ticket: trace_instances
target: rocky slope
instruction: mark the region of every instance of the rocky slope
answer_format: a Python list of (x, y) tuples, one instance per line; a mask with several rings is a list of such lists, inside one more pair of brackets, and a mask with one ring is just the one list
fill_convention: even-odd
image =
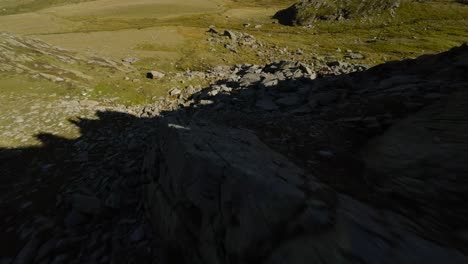
[(468, 242), (461, 234), (468, 217), (464, 204), (468, 183), (464, 176), (468, 170), (467, 164), (466, 133), (468, 127), (461, 114), (466, 111), (467, 85), (468, 47), (464, 46), (442, 54), (379, 66), (360, 73), (315, 79), (315, 75), (301, 71), (301, 65), (284, 63), (264, 66), (245, 66), (238, 81), (232, 77), (192, 96), (188, 107), (169, 113), (162, 119), (153, 147), (146, 156), (146, 206), (155, 231), (170, 246), (192, 263), (284, 263), (309, 263), (319, 259), (322, 263), (386, 263), (437, 263), (445, 261), (464, 264), (468, 258), (453, 247), (463, 250)]
[(372, 1), (362, 0), (347, 0), (343, 1), (335, 0), (302, 0), (286, 9), (279, 11), (273, 17), (279, 20), (281, 24), (290, 25), (303, 25), (303, 26), (311, 24), (317, 20), (337, 20), (354, 18), (359, 17), (366, 17), (382, 13), (383, 11), (392, 13), (399, 7), (400, 1), (398, 0), (376, 0)]
[(0, 211), (2, 226), (0, 237), (8, 247), (2, 247), (0, 263), (321, 263), (466, 263), (468, 259), (466, 229), (468, 214), (465, 208), (467, 188), (467, 123), (465, 119), (467, 92), (468, 49), (466, 45), (441, 54), (424, 56), (414, 60), (390, 63), (371, 68), (340, 61), (305, 63), (285, 61), (262, 65), (219, 66), (203, 74), (214, 80), (210, 86), (170, 90), (168, 96), (150, 105), (98, 113), (95, 120), (83, 118), (73, 121), (81, 130), (81, 138), (72, 140), (41, 133), (38, 137), (45, 145), (36, 148), (0, 149), (1, 194)]
[(6, 33), (0, 33), (0, 76), (10, 76), (13, 74), (20, 74), (26, 77), (38, 79), (38, 78), (60, 83), (62, 82), (80, 86), (85, 82), (93, 80), (93, 73), (105, 70), (127, 72), (133, 70), (130, 66), (122, 63), (118, 63), (105, 58), (94, 56), (81, 56), (67, 50), (53, 46), (38, 40), (34, 39)]

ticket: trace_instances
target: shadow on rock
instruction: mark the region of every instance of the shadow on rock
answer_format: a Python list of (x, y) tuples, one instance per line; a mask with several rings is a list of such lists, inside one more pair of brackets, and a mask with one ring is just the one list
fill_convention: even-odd
[(326, 69), (292, 62), (281, 62), (264, 66), (238, 65), (227, 77), (200, 91), (171, 91), (169, 108), (150, 106), (159, 114), (143, 118), (119, 112), (98, 112), (96, 120), (80, 119), (73, 122), (80, 128), (81, 136), (76, 139), (66, 139), (47, 134), (37, 135), (43, 144), (40, 148), (0, 149), (1, 188), (2, 252), (5, 263), (91, 262), (112, 263), (280, 263), (307, 263), (318, 261), (325, 263), (381, 263), (386, 259), (393, 263), (439, 262), (466, 263), (466, 224), (468, 217), (465, 204), (468, 191), (467, 143), (468, 124), (465, 119), (467, 94), (468, 47), (464, 46), (443, 53), (400, 62), (389, 63), (359, 72), (335, 75), (329, 73), (349, 66), (339, 62), (330, 63)]

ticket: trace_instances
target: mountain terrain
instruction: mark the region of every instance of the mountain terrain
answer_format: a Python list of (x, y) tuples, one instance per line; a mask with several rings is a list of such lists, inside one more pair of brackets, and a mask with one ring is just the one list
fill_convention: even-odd
[(252, 0), (152, 0), (5, 0), (0, 4), (0, 263), (369, 263), (468, 263), (467, 158), (468, 124), (465, 119), (468, 82), (468, 6), (464, 1), (362, 0)]

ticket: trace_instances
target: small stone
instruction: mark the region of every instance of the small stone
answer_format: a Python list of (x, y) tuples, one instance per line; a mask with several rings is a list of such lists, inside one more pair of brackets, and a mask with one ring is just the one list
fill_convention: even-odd
[(310, 67), (308, 65), (304, 64), (301, 63), (299, 66), (300, 70), (304, 73), (310, 75), (312, 75), (314, 73)]
[(214, 101), (212, 100), (200, 100), (199, 103), (201, 105), (209, 105), (214, 104)]
[(241, 86), (249, 86), (258, 82), (261, 80), (261, 76), (258, 74), (252, 73), (248, 73), (250, 74), (246, 74), (241, 78), (240, 83)]
[(216, 26), (210, 26), (207, 32), (210, 33), (215, 34), (219, 34), (219, 31), (214, 27)]
[(349, 54), (345, 56), (350, 59), (355, 59), (360, 60), (365, 58), (365, 56), (359, 53), (351, 52), (353, 53), (349, 53)]
[(138, 60), (139, 62), (139, 59), (135, 57), (127, 57), (123, 59), (122, 58), (122, 62), (129, 64), (133, 64), (137, 62)]
[(262, 88), (267, 88), (277, 86), (279, 82), (278, 79), (268, 78), (265, 79), (258, 85)]
[(224, 37), (225, 36), (229, 37), (232, 41), (233, 42), (237, 42), (237, 36), (235, 32), (228, 30), (227, 29), (224, 33)]
[(152, 79), (160, 79), (166, 76), (165, 75), (165, 74), (161, 72), (157, 71), (151, 71), (147, 73), (147, 78)]
[(181, 90), (178, 89), (178, 88), (174, 88), (169, 91), (169, 95), (174, 96), (181, 94)]

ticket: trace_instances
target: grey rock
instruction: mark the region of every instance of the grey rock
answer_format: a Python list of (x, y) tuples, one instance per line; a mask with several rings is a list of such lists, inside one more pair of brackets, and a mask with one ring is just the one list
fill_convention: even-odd
[(234, 31), (226, 30), (223, 35), (228, 37), (232, 40), (231, 41), (235, 43), (238, 40), (237, 35)]
[(347, 58), (361, 60), (365, 58), (365, 56), (359, 53), (352, 52), (352, 53), (347, 54), (346, 56)]
[[(261, 254), (261, 249), (252, 246), (261, 244), (270, 249), (273, 245), (274, 230), (293, 230), (301, 226), (308, 226), (316, 231), (330, 224), (331, 214), (327, 213), (328, 203), (324, 201), (321, 206), (305, 205), (311, 209), (296, 217), (295, 212), (306, 203), (305, 193), (297, 186), (305, 184), (302, 176), (303, 172), (280, 155), (271, 150), (249, 132), (243, 130), (220, 127), (208, 124), (185, 123), (179, 119), (171, 118), (161, 126), (160, 142), (165, 142), (160, 152), (165, 154), (163, 164), (157, 165), (150, 161), (146, 161), (147, 179), (154, 179), (148, 187), (146, 203), (149, 208), (153, 226), (163, 240), (185, 252), (183, 256), (197, 256), (189, 260), (193, 263), (218, 263), (224, 258), (224, 254), (235, 256), (239, 260), (250, 254)], [(310, 177), (306, 185), (315, 190), (322, 188)], [(162, 166), (167, 169), (155, 179), (155, 169)], [(148, 158), (157, 156), (160, 151), (148, 153)], [(220, 240), (214, 235), (219, 232), (226, 235)], [(199, 235), (194, 237), (190, 234), (196, 230)], [(247, 161), (258, 161), (262, 166)], [(178, 202), (186, 206), (177, 206)]]
[(181, 94), (182, 91), (177, 88), (174, 88), (168, 91), (169, 95), (174, 96)]
[(214, 101), (212, 100), (200, 100), (199, 103), (201, 105), (210, 105), (214, 104)]
[(262, 88), (267, 88), (277, 86), (279, 82), (278, 79), (277, 80), (275, 76), (271, 76), (273, 77), (269, 77), (265, 78), (260, 82), (259, 87)]
[(281, 24), (296, 26), (309, 26), (318, 20), (338, 20), (356, 18), (361, 18), (381, 13), (386, 11), (393, 15), (400, 4), (400, 0), (375, 0), (371, 2), (361, 1), (348, 1), (344, 2), (335, 0), (301, 0), (288, 8), (278, 11), (273, 18), (278, 19)]
[(299, 69), (301, 69), (303, 73), (310, 75), (314, 74), (314, 73), (310, 67), (307, 65), (302, 63), (299, 65)]
[(153, 79), (160, 79), (165, 77), (165, 74), (161, 72), (157, 71), (151, 71), (149, 72), (148, 72), (146, 76), (148, 77), (146, 78)]
[(245, 74), (240, 80), (240, 85), (243, 86), (248, 86), (253, 85), (257, 83), (261, 80), (261, 78), (260, 74), (250, 73), (249, 74)]
[[(425, 206), (421, 206), (419, 210), (425, 212), (422, 216), (418, 213), (418, 217), (427, 218), (425, 229), (434, 230), (449, 218), (451, 222), (457, 222), (461, 223), (465, 221), (461, 215), (465, 207), (452, 203), (450, 197), (459, 197), (466, 191), (466, 187), (457, 181), (458, 175), (466, 175), (468, 171), (468, 165), (465, 161), (468, 157), (468, 140), (466, 136), (468, 132), (468, 122), (464, 117), (468, 107), (464, 101), (468, 99), (468, 94), (464, 91), (453, 94), (446, 99), (423, 109), (418, 113), (396, 123), (382, 135), (373, 139), (363, 148), (361, 153), (366, 163), (371, 181), (380, 183), (376, 187), (384, 193), (391, 192), (401, 197), (406, 197), (423, 204), (434, 195), (438, 195), (439, 203)], [(453, 214), (447, 215), (440, 212), (446, 212), (448, 206)], [(450, 228), (450, 224), (446, 224), (445, 228)]]
[(139, 61), (139, 59), (135, 57), (127, 57), (121, 60), (125, 63), (132, 64), (133, 64)]
[(219, 34), (219, 32), (216, 28), (215, 26), (210, 26), (207, 32), (214, 34)]

